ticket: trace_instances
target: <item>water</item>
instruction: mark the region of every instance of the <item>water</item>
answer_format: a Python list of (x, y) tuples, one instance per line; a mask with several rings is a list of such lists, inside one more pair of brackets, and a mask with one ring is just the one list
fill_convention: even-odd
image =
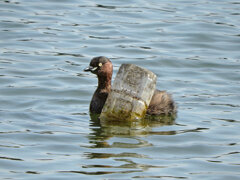
[[(132, 0), (116, 1), (104, 0), (98, 1), (54, 0), (32, 1), (22, 0), (0, 0), (0, 148), (0, 179), (158, 179), (240, 179), (240, 173), (240, 75), (240, 3), (236, 0), (202, 0), (198, 1), (188, 0), (175, 1), (143, 0)], [(82, 72), (93, 56), (105, 55), (111, 59), (114, 65), (114, 76), (122, 63), (132, 63), (153, 71), (158, 76), (157, 89), (166, 89), (172, 94), (179, 107), (178, 116), (175, 121), (149, 123), (148, 127), (135, 129), (114, 125), (104, 127), (89, 118), (88, 108), (92, 95), (96, 87), (97, 81), (94, 75)]]

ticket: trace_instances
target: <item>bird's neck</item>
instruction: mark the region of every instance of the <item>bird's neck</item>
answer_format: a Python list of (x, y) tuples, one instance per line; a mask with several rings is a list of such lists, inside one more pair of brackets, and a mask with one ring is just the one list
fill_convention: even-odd
[(102, 76), (98, 76), (98, 85), (97, 89), (102, 91), (103, 90), (109, 92), (110, 92), (111, 88), (111, 81), (112, 75), (100, 75)]

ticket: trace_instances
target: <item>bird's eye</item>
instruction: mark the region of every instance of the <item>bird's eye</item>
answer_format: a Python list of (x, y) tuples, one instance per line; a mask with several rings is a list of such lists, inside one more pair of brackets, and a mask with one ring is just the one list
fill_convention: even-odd
[(99, 63), (98, 66), (101, 67), (102, 65), (102, 63)]

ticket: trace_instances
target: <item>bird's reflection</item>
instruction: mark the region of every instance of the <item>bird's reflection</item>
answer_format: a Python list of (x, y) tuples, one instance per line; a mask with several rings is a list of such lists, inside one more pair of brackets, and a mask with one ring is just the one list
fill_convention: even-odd
[[(150, 143), (144, 141), (139, 138), (142, 136), (147, 136), (152, 134), (156, 134), (156, 132), (152, 132), (152, 128), (157, 127), (175, 124), (175, 120), (176, 116), (146, 116), (145, 119), (133, 122), (134, 121), (125, 121), (127, 122), (119, 121), (103, 121), (99, 119), (99, 115), (93, 114), (90, 115), (91, 118), (90, 125), (92, 132), (89, 136), (89, 141), (91, 145), (92, 148), (102, 147), (113, 147), (132, 148), (137, 147), (150, 146)], [(139, 142), (134, 144), (130, 143), (123, 143), (115, 142), (110, 145), (107, 141), (112, 137), (131, 138), (136, 140)], [(176, 133), (173, 131), (165, 131), (163, 132), (158, 132), (159, 135), (164, 133), (164, 135), (172, 135)]]
[[(87, 170), (80, 173), (93, 173), (98, 174), (104, 173), (111, 174), (118, 172), (119, 173), (124, 173), (143, 172), (151, 168), (166, 168), (163, 166), (154, 166), (151, 164), (144, 164), (137, 161), (136, 163), (136, 159), (151, 159), (151, 156), (144, 154), (134, 150), (139, 148), (146, 147), (155, 146), (147, 141), (145, 137), (153, 134), (164, 135), (172, 135), (176, 133), (175, 131), (168, 131), (160, 132), (152, 131), (153, 128), (167, 125), (171, 125), (175, 124), (175, 117), (171, 116), (157, 116), (159, 117), (148, 116), (144, 119), (140, 121), (136, 122), (102, 121), (99, 119), (99, 115), (91, 114), (90, 127), (92, 132), (88, 135), (90, 146), (87, 147), (89, 151), (84, 153), (86, 159), (95, 159), (95, 162), (100, 162), (102, 163), (90, 164), (91, 165), (86, 164), (81, 167)], [(109, 165), (108, 163), (113, 160), (115, 165)], [(94, 149), (90, 153), (90, 149)], [(115, 151), (116, 148), (119, 151)], [(89, 168), (91, 168), (90, 172), (89, 172)], [(113, 139), (116, 138), (117, 140)], [(116, 171), (114, 170), (119, 169)]]

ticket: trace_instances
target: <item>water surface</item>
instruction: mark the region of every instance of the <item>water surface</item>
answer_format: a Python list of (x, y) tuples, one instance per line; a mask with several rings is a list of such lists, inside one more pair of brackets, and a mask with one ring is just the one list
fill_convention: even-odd
[[(240, 118), (240, 52), (240, 2), (232, 0), (202, 0), (198, 1), (188, 0), (183, 1), (131, 0), (117, 1), (103, 0), (99, 1), (55, 0), (31, 1), (26, 0), (1, 0), (0, 5), (0, 132), (0, 179), (166, 179), (240, 179)], [(90, 100), (97, 84), (96, 76), (83, 72), (92, 57), (102, 55), (109, 57), (114, 65), (114, 76), (122, 63), (132, 63), (153, 71), (158, 77), (157, 88), (171, 92), (179, 107), (178, 115), (175, 121), (167, 120), (151, 122), (144, 126), (132, 129), (126, 126), (110, 125), (104, 126), (90, 118), (88, 110)]]

